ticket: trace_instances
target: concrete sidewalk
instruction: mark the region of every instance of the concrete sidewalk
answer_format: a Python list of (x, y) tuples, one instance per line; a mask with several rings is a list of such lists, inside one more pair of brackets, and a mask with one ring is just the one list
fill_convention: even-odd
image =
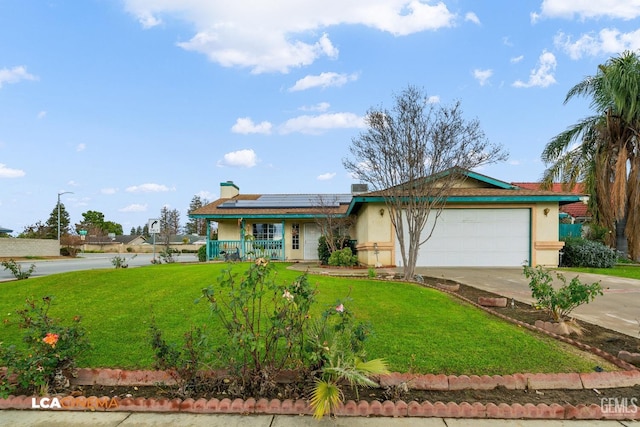
[(137, 413), (117, 412), (32, 411), (1, 410), (0, 415), (0, 427), (78, 427), (82, 426), (111, 427), (171, 427), (175, 426), (186, 427), (242, 427), (246, 426), (257, 427), (380, 427), (461, 427), (465, 426), (482, 427), (505, 427), (510, 426), (533, 427), (610, 427), (635, 426), (640, 424), (632, 421), (575, 420), (517, 420), (481, 419), (429, 418), (348, 417), (330, 418), (326, 417), (321, 420), (316, 420), (309, 416), (275, 415), (247, 416), (239, 415)]

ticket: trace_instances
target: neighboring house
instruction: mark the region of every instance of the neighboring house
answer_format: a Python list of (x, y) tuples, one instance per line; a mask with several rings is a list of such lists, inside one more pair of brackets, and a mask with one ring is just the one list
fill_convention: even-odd
[[(207, 255), (209, 259), (220, 259), (223, 252), (237, 252), (244, 258), (267, 256), (273, 259), (294, 261), (318, 259), (317, 249), (320, 232), (316, 220), (327, 214), (327, 204), (321, 209), (319, 199), (333, 201), (329, 214), (339, 216), (353, 215), (356, 219), (351, 238), (357, 240), (358, 258), (362, 265), (400, 266), (402, 262), (396, 237), (383, 198), (377, 193), (319, 195), (309, 194), (240, 194), (239, 187), (230, 181), (221, 183), (220, 191), (221, 198), (192, 212), (189, 217), (206, 219), (209, 228), (212, 221), (218, 223), (218, 241), (207, 241)], [(577, 194), (527, 189), (469, 171), (461, 171), (464, 179), (450, 191), (446, 207), (438, 221), (432, 237), (420, 248), (417, 266), (520, 266), (525, 262), (534, 265), (558, 266), (558, 251), (565, 245), (558, 238), (559, 210), (562, 205), (579, 201), (581, 196)]]
[[(591, 219), (591, 215), (588, 209), (587, 203), (587, 199), (585, 195), (584, 186), (582, 183), (578, 183), (568, 192), (582, 196), (580, 201), (563, 205), (560, 208), (560, 213), (565, 213), (571, 217), (573, 223), (583, 223), (587, 222)], [(512, 184), (522, 188), (534, 190), (541, 190), (541, 184), (532, 182), (514, 182)], [(561, 183), (554, 183), (550, 191), (557, 193), (566, 193)]]

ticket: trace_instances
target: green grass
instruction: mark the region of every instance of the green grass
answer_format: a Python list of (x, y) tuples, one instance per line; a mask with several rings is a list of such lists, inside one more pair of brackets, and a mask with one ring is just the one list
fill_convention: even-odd
[[(348, 304), (358, 318), (372, 323), (374, 335), (367, 343), (368, 356), (386, 358), (392, 371), (407, 372), (457, 374), (509, 374), (519, 372), (583, 372), (592, 370), (595, 363), (563, 350), (558, 343), (502, 321), (435, 290), (407, 283), (319, 276), (311, 276), (319, 291), (315, 314), (347, 295), (353, 300)], [(150, 368), (152, 364), (152, 353), (148, 338), (148, 326), (153, 311), (160, 327), (170, 339), (178, 340), (191, 324), (207, 324), (214, 342), (226, 338), (205, 303), (193, 304), (203, 287), (213, 284), (225, 264), (198, 264), (190, 265), (168, 264), (129, 269), (116, 269), (75, 272), (1, 283), (0, 319), (15, 319), (15, 310), (22, 307), (26, 297), (55, 296), (50, 315), (67, 320), (79, 314), (94, 349), (79, 360), (79, 365), (87, 367)], [(20, 343), (20, 333), (15, 326), (0, 326), (1, 336), (5, 344)], [(278, 280), (292, 281), (301, 273), (284, 269), (286, 265), (278, 264)], [(239, 270), (246, 267), (237, 264), (234, 269)]]
[(603, 275), (627, 278), (636, 279), (640, 280), (640, 267), (628, 266), (615, 266), (612, 268), (565, 268), (559, 269), (563, 271), (568, 271), (582, 273), (600, 274)]

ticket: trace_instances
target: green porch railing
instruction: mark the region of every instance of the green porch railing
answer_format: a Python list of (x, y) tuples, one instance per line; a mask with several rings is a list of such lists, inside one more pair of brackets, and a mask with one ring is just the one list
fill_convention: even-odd
[(273, 260), (279, 260), (283, 261), (285, 257), (283, 240), (212, 240), (208, 242), (208, 255), (210, 260), (223, 259), (225, 254), (239, 253), (242, 260), (249, 260), (263, 257)]

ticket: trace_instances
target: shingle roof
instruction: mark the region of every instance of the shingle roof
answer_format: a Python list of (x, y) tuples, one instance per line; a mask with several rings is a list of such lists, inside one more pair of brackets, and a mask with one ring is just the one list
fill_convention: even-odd
[(230, 198), (219, 199), (190, 213), (191, 216), (227, 217), (234, 217), (246, 215), (302, 215), (345, 214), (347, 210), (352, 197), (350, 194), (269, 194), (265, 195), (257, 194), (240, 194)]

